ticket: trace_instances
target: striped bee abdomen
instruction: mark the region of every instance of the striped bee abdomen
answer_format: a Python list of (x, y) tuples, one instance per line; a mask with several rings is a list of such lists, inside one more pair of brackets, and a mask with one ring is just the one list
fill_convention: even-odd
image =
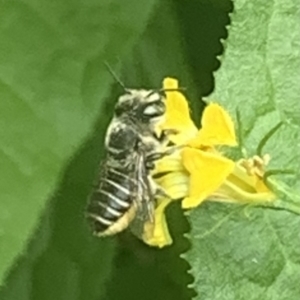
[(89, 203), (87, 209), (87, 216), (93, 231), (97, 235), (110, 235), (125, 228), (119, 228), (111, 229), (120, 219), (124, 217), (131, 207), (133, 202), (133, 193), (137, 182), (129, 176), (127, 169), (106, 168), (100, 178), (99, 183), (90, 196)]

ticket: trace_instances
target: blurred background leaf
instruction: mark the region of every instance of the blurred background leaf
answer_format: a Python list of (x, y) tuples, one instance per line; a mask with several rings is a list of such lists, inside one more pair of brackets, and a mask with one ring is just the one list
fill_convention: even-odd
[(1, 142), (0, 163), (1, 167), (0, 238), (0, 281), (15, 257), (23, 248), (30, 234), (37, 223), (38, 217), (45, 206), (46, 200), (53, 192), (63, 169), (67, 161), (91, 129), (101, 107), (101, 100), (107, 94), (112, 78), (103, 65), (103, 61), (115, 56), (123, 56), (130, 48), (145, 26), (154, 1), (141, 2), (133, 0), (129, 3), (117, 1), (43, 1), (27, 0), (25, 1), (2, 1), (0, 5), (0, 98), (0, 138)]
[[(100, 159), (103, 155), (102, 152), (105, 129), (110, 121), (109, 114), (111, 110), (111, 102), (107, 105), (103, 105), (102, 110), (103, 116), (94, 129), (93, 133), (73, 158), (66, 169), (61, 183), (54, 195), (50, 200), (49, 204), (40, 220), (38, 229), (31, 241), (26, 252), (17, 262), (12, 269), (0, 294), (0, 299), (88, 299), (98, 299), (105, 293), (105, 284), (111, 275), (111, 265), (115, 251), (115, 243), (111, 238), (101, 239), (93, 237), (88, 229), (84, 219), (84, 212), (86, 204), (86, 200), (97, 172)], [(108, 99), (107, 103), (112, 101)]]
[[(216, 74), (216, 90), (210, 98), (216, 99), (235, 117), (237, 109), (241, 118), (236, 124), (243, 138), (239, 141), (247, 150), (249, 156), (255, 155), (258, 144), (271, 129), (282, 120), (283, 126), (267, 141), (262, 153), (269, 153), (272, 159), (268, 169), (294, 170), (295, 175), (291, 176), (280, 174), (276, 178), (279, 183), (285, 183), (288, 187), (285, 193), (294, 198), (294, 204), (300, 208), (300, 203), (295, 200), (299, 194), (300, 164), (299, 150), (300, 114), (299, 100), (300, 88), (299, 82), (300, 76), (300, 35), (298, 27), (300, 4), (293, 1), (266, 1), (259, 0), (248, 2), (236, 0), (235, 9), (232, 15), (232, 23), (229, 29), (229, 37), (225, 42), (225, 53), (222, 59), (222, 66)], [(300, 220), (299, 215), (283, 210), (275, 210), (264, 208), (247, 208), (229, 205), (207, 203), (191, 213), (189, 219), (191, 226), (190, 240), (193, 246), (184, 257), (191, 265), (195, 281), (192, 285), (198, 293), (196, 299), (277, 299), (295, 300), (300, 298), (300, 288), (298, 281), (300, 274), (300, 245), (299, 232)]]

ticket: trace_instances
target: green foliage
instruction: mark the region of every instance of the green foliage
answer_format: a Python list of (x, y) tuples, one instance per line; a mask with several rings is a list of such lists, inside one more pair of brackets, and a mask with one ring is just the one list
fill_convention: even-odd
[(102, 106), (101, 101), (108, 92), (111, 77), (103, 65), (104, 60), (126, 54), (145, 26), (154, 1), (141, 2), (132, 0), (130, 5), (119, 1), (42, 1), (26, 0), (28, 1), (2, 1), (0, 5), (0, 74), (1, 78), (0, 87), (1, 150), (0, 159), (1, 170), (0, 235), (0, 281), (18, 253), (20, 253), (37, 223), (39, 216), (45, 207), (46, 201), (53, 192), (66, 163), (91, 129)]
[(91, 236), (84, 222), (84, 212), (87, 195), (90, 191), (91, 186), (99, 160), (99, 151), (101, 147), (103, 136), (103, 125), (96, 125), (95, 133), (78, 152), (67, 167), (61, 183), (39, 221), (39, 227), (30, 243), (25, 255), (19, 258), (13, 267), (0, 294), (0, 299), (18, 299), (22, 300), (33, 299), (98, 299), (105, 291), (105, 283), (111, 272), (111, 264), (115, 251), (115, 243), (110, 239), (96, 239)]
[[(300, 109), (298, 104), (300, 71), (298, 66), (300, 61), (300, 43), (298, 27), (300, 5), (294, 1), (237, 1), (235, 3), (235, 10), (232, 14), (232, 23), (229, 29), (229, 38), (224, 42), (225, 54), (221, 61), (222, 67), (216, 74), (216, 88), (212, 98), (217, 100), (235, 116), (237, 109), (240, 117), (237, 125), (242, 137), (240, 141), (247, 151), (248, 155), (254, 155), (261, 140), (279, 121), (284, 123), (266, 143), (262, 153), (269, 153), (272, 159), (268, 169), (294, 170), (294, 176), (287, 176), (282, 172), (277, 175), (275, 183), (280, 191), (284, 208), (291, 209), (293, 204), (299, 211), (300, 202), (296, 202), (299, 191), (300, 170), (299, 145)], [(197, 299), (276, 299), (297, 300), (300, 295), (299, 283), (300, 245), (298, 230), (300, 223), (299, 215), (283, 210), (273, 210), (266, 208), (247, 208), (230, 205), (206, 204), (190, 214), (189, 219), (192, 228), (189, 235), (192, 245), (185, 257), (192, 267), (191, 273), (195, 276), (195, 281), (192, 285), (198, 293)]]
[(300, 291), (298, 282), (299, 274), (299, 254), (300, 242), (298, 236), (298, 229), (300, 225), (299, 217), (288, 212), (262, 209), (252, 209), (246, 212), (243, 208), (232, 205), (224, 205), (209, 203), (191, 213), (190, 218), (192, 229), (189, 235), (192, 245), (185, 257), (192, 266), (191, 272), (196, 279), (191, 286), (199, 293), (194, 299), (264, 299), (269, 300), (278, 299), (295, 300), (299, 298)]

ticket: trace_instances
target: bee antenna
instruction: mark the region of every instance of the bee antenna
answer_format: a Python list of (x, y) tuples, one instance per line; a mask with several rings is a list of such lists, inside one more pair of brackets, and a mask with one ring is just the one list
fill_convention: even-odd
[(124, 84), (116, 74), (111, 67), (108, 62), (104, 61), (104, 63), (107, 68), (109, 72), (118, 84), (123, 88), (126, 93), (128, 90), (125, 86)]
[(150, 93), (146, 96), (149, 97), (155, 93), (169, 92), (176, 91), (182, 91), (187, 89), (183, 87), (179, 87), (177, 88), (166, 88), (166, 89), (164, 88), (152, 90), (151, 89)]
[(166, 92), (179, 91), (183, 91), (187, 89), (184, 87), (179, 87), (177, 88), (163, 88), (158, 91), (161, 92)]

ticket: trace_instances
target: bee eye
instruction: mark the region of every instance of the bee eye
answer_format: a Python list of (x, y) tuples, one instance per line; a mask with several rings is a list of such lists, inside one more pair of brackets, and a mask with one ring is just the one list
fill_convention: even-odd
[(143, 115), (149, 117), (155, 117), (163, 115), (165, 112), (165, 107), (164, 103), (160, 101), (160, 102), (149, 104), (143, 111)]
[(144, 115), (150, 116), (154, 115), (153, 116), (157, 114), (158, 112), (158, 108), (154, 105), (150, 105), (146, 107), (143, 112)]

